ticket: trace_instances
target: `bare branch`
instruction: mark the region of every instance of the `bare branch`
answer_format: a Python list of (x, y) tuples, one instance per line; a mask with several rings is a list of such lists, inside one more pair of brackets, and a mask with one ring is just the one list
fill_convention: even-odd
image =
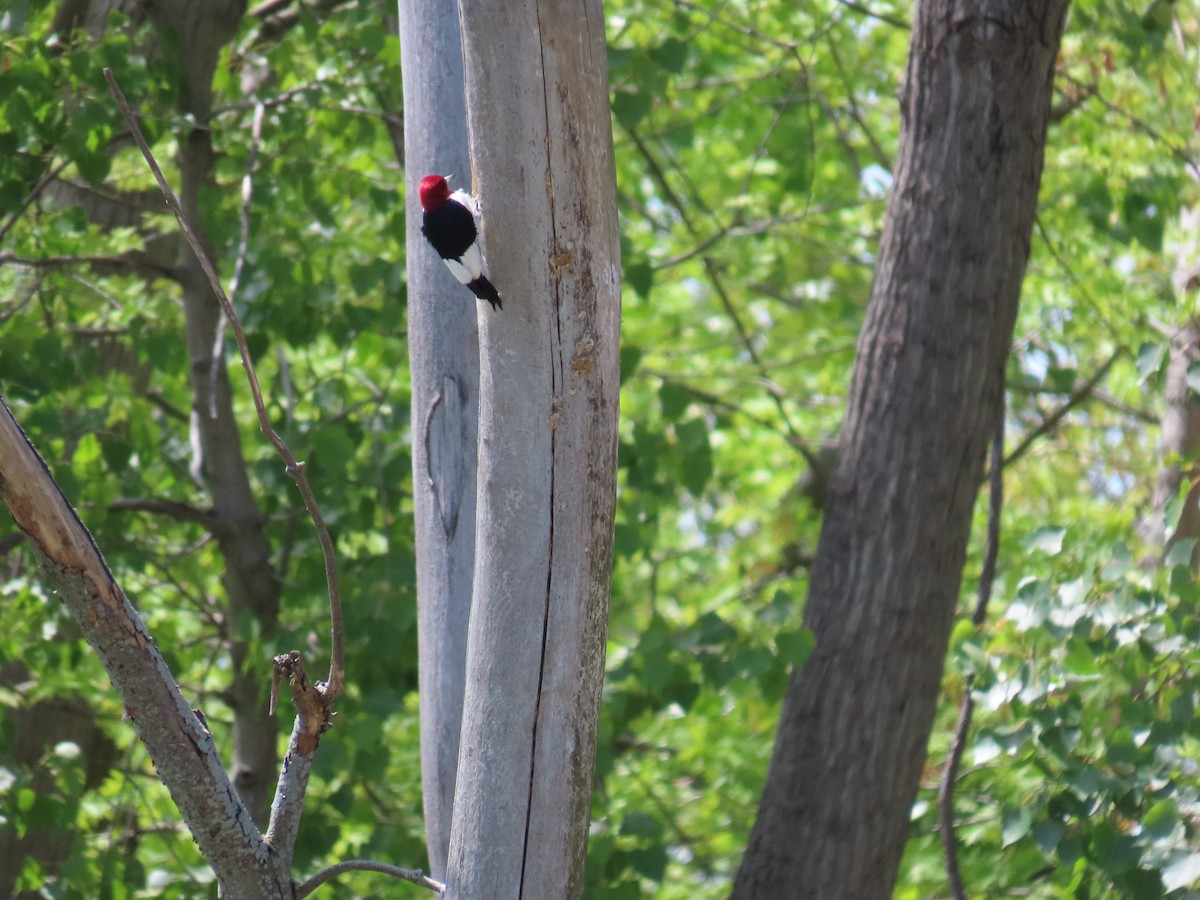
[(259, 102), (255, 107), (252, 129), (252, 137), (247, 157), (246, 170), (243, 176), (241, 188), (241, 205), (239, 219), (239, 240), (233, 275), (231, 279), (228, 295), (230, 304), (236, 297), (242, 275), (248, 250), (250, 223), (250, 209), (253, 193), (253, 178), (258, 170), (257, 158), (261, 142), (265, 105)]
[[(232, 305), (240, 284), (248, 249), (250, 222), (250, 208), (253, 192), (253, 176), (257, 169), (257, 155), (261, 140), (264, 111), (264, 104), (258, 103), (255, 108), (252, 129), (252, 138), (247, 158), (246, 169), (242, 181), (239, 223), (239, 242), (233, 273), (228, 291), (228, 303)], [(218, 383), (224, 368), (224, 348), (228, 318), (222, 314), (216, 328), (212, 353), (214, 363), (211, 368), (209, 389), (210, 417), (217, 419)]]
[(19, 267), (35, 269), (52, 269), (76, 266), (89, 266), (94, 268), (130, 271), (140, 274), (166, 278), (176, 277), (170, 269), (130, 255), (105, 256), (101, 255), (81, 256), (59, 256), (35, 258), (6, 253), (0, 255), (0, 265), (10, 264)]
[(166, 516), (176, 521), (199, 524), (211, 531), (218, 531), (222, 525), (221, 517), (212, 509), (201, 508), (177, 501), (154, 498), (118, 498), (108, 506), (110, 512), (147, 512)]
[(286, 681), (291, 691), (297, 714), (284, 763), (281, 768), (266, 840), (282, 865), (290, 867), (314, 756), (322, 734), (331, 727), (332, 712), (320, 688), (308, 681), (301, 656), (296, 650), (274, 657), (274, 677), (271, 706), (274, 711), (279, 683)]
[[(767, 392), (772, 399), (793, 445), (811, 465), (817, 465), (817, 457), (795, 428), (784, 404), (781, 392), (773, 388), (774, 383), (767, 367), (734, 306), (714, 261), (707, 254), (701, 256), (707, 275), (742, 343), (761, 378), (768, 388)], [(688, 212), (688, 207), (670, 185), (665, 172), (649, 148), (638, 133), (627, 127), (626, 132), (645, 161), (650, 172), (665, 197), (676, 209), (684, 225), (693, 236), (698, 235), (698, 230)]]
[[(974, 679), (973, 673), (966, 678), (956, 727), (938, 793), (940, 833), (950, 890), (954, 900), (967, 900), (958, 862), (954, 817), (954, 793), (962, 758), (972, 721), (974, 705), (972, 691)], [(981, 571), (976, 606), (971, 620), (977, 628), (983, 625), (994, 581), (998, 556), (1001, 511), (1003, 503), (1004, 437), (1005, 416), (1003, 405), (1000, 410), (990, 456), (989, 503), (985, 557)]]
[(332, 539), (304, 470), (304, 464), (297, 461), (286, 444), (270, 424), (244, 332), (211, 260), (184, 215), (178, 199), (163, 175), (141, 131), (136, 118), (110, 69), (104, 68), (105, 77), (135, 140), (157, 181), (168, 206), (178, 221), (185, 238), (194, 253), (210, 284), (235, 335), (258, 417), (260, 428), (285, 462), (286, 471), (296, 483), (315, 528), (324, 556), (331, 617), (331, 659), (329, 676), (322, 690), (327, 702), (331, 703), (341, 694), (344, 680), (344, 627), (336, 555)]
[(445, 891), (446, 885), (428, 876), (420, 870), (410, 870), (383, 863), (366, 860), (350, 860), (329, 867), (315, 874), (296, 889), (297, 900), (308, 896), (319, 887), (341, 874), (351, 871), (368, 871), (381, 873), (425, 887), (439, 894)]
[(2, 242), (26, 210), (72, 161), (68, 158), (48, 170), (36, 184), (26, 197), (10, 215), (5, 223), (0, 228), (0, 244)]
[(1037, 440), (1054, 429), (1070, 411), (1091, 396), (1092, 392), (1109, 371), (1124, 350), (1118, 347), (1090, 378), (1073, 391), (1066, 401), (1043, 420), (1041, 424), (1028, 434), (1008, 456), (1004, 461), (1004, 466), (1009, 466), (1024, 455)]
[(911, 31), (911, 24), (903, 19), (874, 11), (865, 6), (850, 0), (839, 0), (842, 6), (850, 10), (905, 31)]

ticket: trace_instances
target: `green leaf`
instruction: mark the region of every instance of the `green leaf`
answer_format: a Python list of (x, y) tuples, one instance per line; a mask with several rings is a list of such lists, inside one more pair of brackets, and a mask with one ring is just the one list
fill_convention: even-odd
[(1002, 846), (1007, 847), (1013, 844), (1029, 833), (1032, 825), (1032, 813), (1028, 806), (1021, 806), (1014, 809), (1005, 809), (1002, 815), (1001, 832)]
[(640, 92), (631, 88), (616, 92), (612, 104), (613, 114), (621, 124), (630, 129), (635, 128), (649, 112), (652, 106), (652, 100), (648, 93)]
[(661, 882), (665, 874), (667, 862), (666, 848), (661, 845), (629, 851), (628, 856), (631, 866), (636, 873), (655, 882)]
[(660, 836), (663, 831), (662, 823), (652, 815), (642, 812), (632, 812), (626, 814), (622, 819), (620, 829), (620, 835), (652, 838)]
[(702, 418), (693, 418), (675, 427), (675, 431), (684, 452), (681, 469), (681, 480), (684, 488), (694, 496), (701, 496), (713, 473), (713, 459), (708, 427)]
[(689, 51), (688, 44), (679, 39), (672, 37), (664, 41), (656, 47), (650, 50), (650, 57), (658, 65), (670, 72), (677, 74), (682, 71), (686, 63)]
[(133, 446), (125, 440), (101, 439), (100, 444), (101, 453), (109, 469), (114, 473), (120, 473), (126, 469), (133, 454)]
[(1136, 367), (1139, 378), (1139, 384), (1143, 384), (1152, 376), (1158, 373), (1165, 358), (1167, 345), (1161, 342), (1145, 342), (1140, 345), (1136, 362)]
[(1134, 239), (1140, 243), (1153, 253), (1161, 253), (1165, 223), (1163, 211), (1153, 198), (1137, 192), (1132, 192), (1125, 195), (1122, 210), (1122, 217)]
[(1061, 552), (1066, 532), (1064, 527), (1053, 525), (1046, 525), (1038, 528), (1028, 534), (1023, 542), (1026, 549), (1035, 550), (1053, 556)]
[(1042, 820), (1033, 824), (1030, 831), (1031, 836), (1035, 843), (1044, 853), (1049, 854), (1057, 847), (1065, 831), (1065, 825), (1059, 821), (1047, 820)]
[(648, 299), (654, 280), (654, 269), (645, 259), (627, 261), (623, 264), (625, 280), (643, 300)]
[(1129, 835), (1116, 832), (1108, 823), (1102, 823), (1094, 829), (1088, 855), (1093, 862), (1110, 875), (1116, 876), (1132, 871), (1141, 859), (1141, 852), (1134, 838)]
[(1164, 560), (1164, 565), (1169, 569), (1184, 567), (1190, 571), (1192, 555), (1197, 544), (1197, 538), (1180, 538), (1171, 544)]
[(637, 346), (630, 344), (623, 344), (620, 349), (620, 368), (621, 372), (620, 376), (622, 385), (635, 373), (643, 356), (643, 351)]
[(1067, 643), (1067, 650), (1064, 660), (1064, 668), (1067, 673), (1079, 678), (1087, 678), (1098, 677), (1100, 670), (1097, 661), (1095, 652), (1086, 641), (1074, 637)]
[(663, 418), (668, 421), (677, 421), (687, 409), (693, 399), (693, 395), (681, 386), (672, 382), (665, 381), (660, 385), (659, 396)]
[(1165, 837), (1173, 831), (1179, 820), (1179, 813), (1177, 803), (1169, 797), (1155, 803), (1142, 818), (1142, 826), (1145, 832), (1153, 837)]
[(816, 641), (814, 632), (807, 628), (802, 628), (796, 631), (780, 633), (775, 639), (775, 644), (780, 657), (796, 672), (802, 669), (815, 648)]

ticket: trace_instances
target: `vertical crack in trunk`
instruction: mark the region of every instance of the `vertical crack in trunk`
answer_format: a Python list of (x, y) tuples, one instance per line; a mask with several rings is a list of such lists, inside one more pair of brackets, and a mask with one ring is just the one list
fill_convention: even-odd
[[(527, 801), (519, 895), (524, 896), (526, 867), (529, 857), (529, 838), (533, 806), (538, 738), (547, 656), (547, 648), (554, 568), (555, 525), (554, 521), (556, 458), (556, 432), (560, 410), (559, 398), (561, 359), (560, 281), (555, 276), (554, 324), (555, 328), (554, 340), (550, 348), (551, 406), (547, 421), (550, 432), (550, 471), (548, 553), (538, 680), (531, 735), (529, 789)], [(550, 211), (552, 257), (558, 256), (552, 164), (550, 149), (551, 142), (549, 99), (546, 83), (545, 49), (541, 33), (539, 8), (539, 46), (541, 50), (541, 69), (543, 81), (543, 102), (546, 125), (546, 186)]]

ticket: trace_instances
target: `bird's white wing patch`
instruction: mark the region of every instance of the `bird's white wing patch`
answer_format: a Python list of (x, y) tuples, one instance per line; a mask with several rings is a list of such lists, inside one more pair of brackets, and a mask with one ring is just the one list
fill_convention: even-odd
[(477, 240), (464, 253), (461, 258), (462, 263), (470, 274), (470, 280), (477, 278), (484, 274), (484, 266), (481, 251)]
[(473, 217), (477, 219), (481, 216), (478, 206), (474, 197), (466, 191), (460, 190), (456, 190), (450, 194), (450, 199), (459, 203), (464, 206), (471, 212)]
[[(468, 268), (457, 260), (453, 259), (444, 259), (445, 264), (452, 274), (461, 284), (465, 285), (473, 281), (475, 276), (472, 276)], [(478, 256), (478, 249), (472, 248), (475, 252)]]

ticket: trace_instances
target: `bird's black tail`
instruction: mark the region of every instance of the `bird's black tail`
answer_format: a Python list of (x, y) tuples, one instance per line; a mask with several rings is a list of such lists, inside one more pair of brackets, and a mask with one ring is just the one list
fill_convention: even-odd
[(485, 300), (489, 302), (494, 310), (502, 309), (502, 303), (501, 298), (497, 290), (486, 277), (480, 276), (467, 284), (467, 286), (478, 299)]

